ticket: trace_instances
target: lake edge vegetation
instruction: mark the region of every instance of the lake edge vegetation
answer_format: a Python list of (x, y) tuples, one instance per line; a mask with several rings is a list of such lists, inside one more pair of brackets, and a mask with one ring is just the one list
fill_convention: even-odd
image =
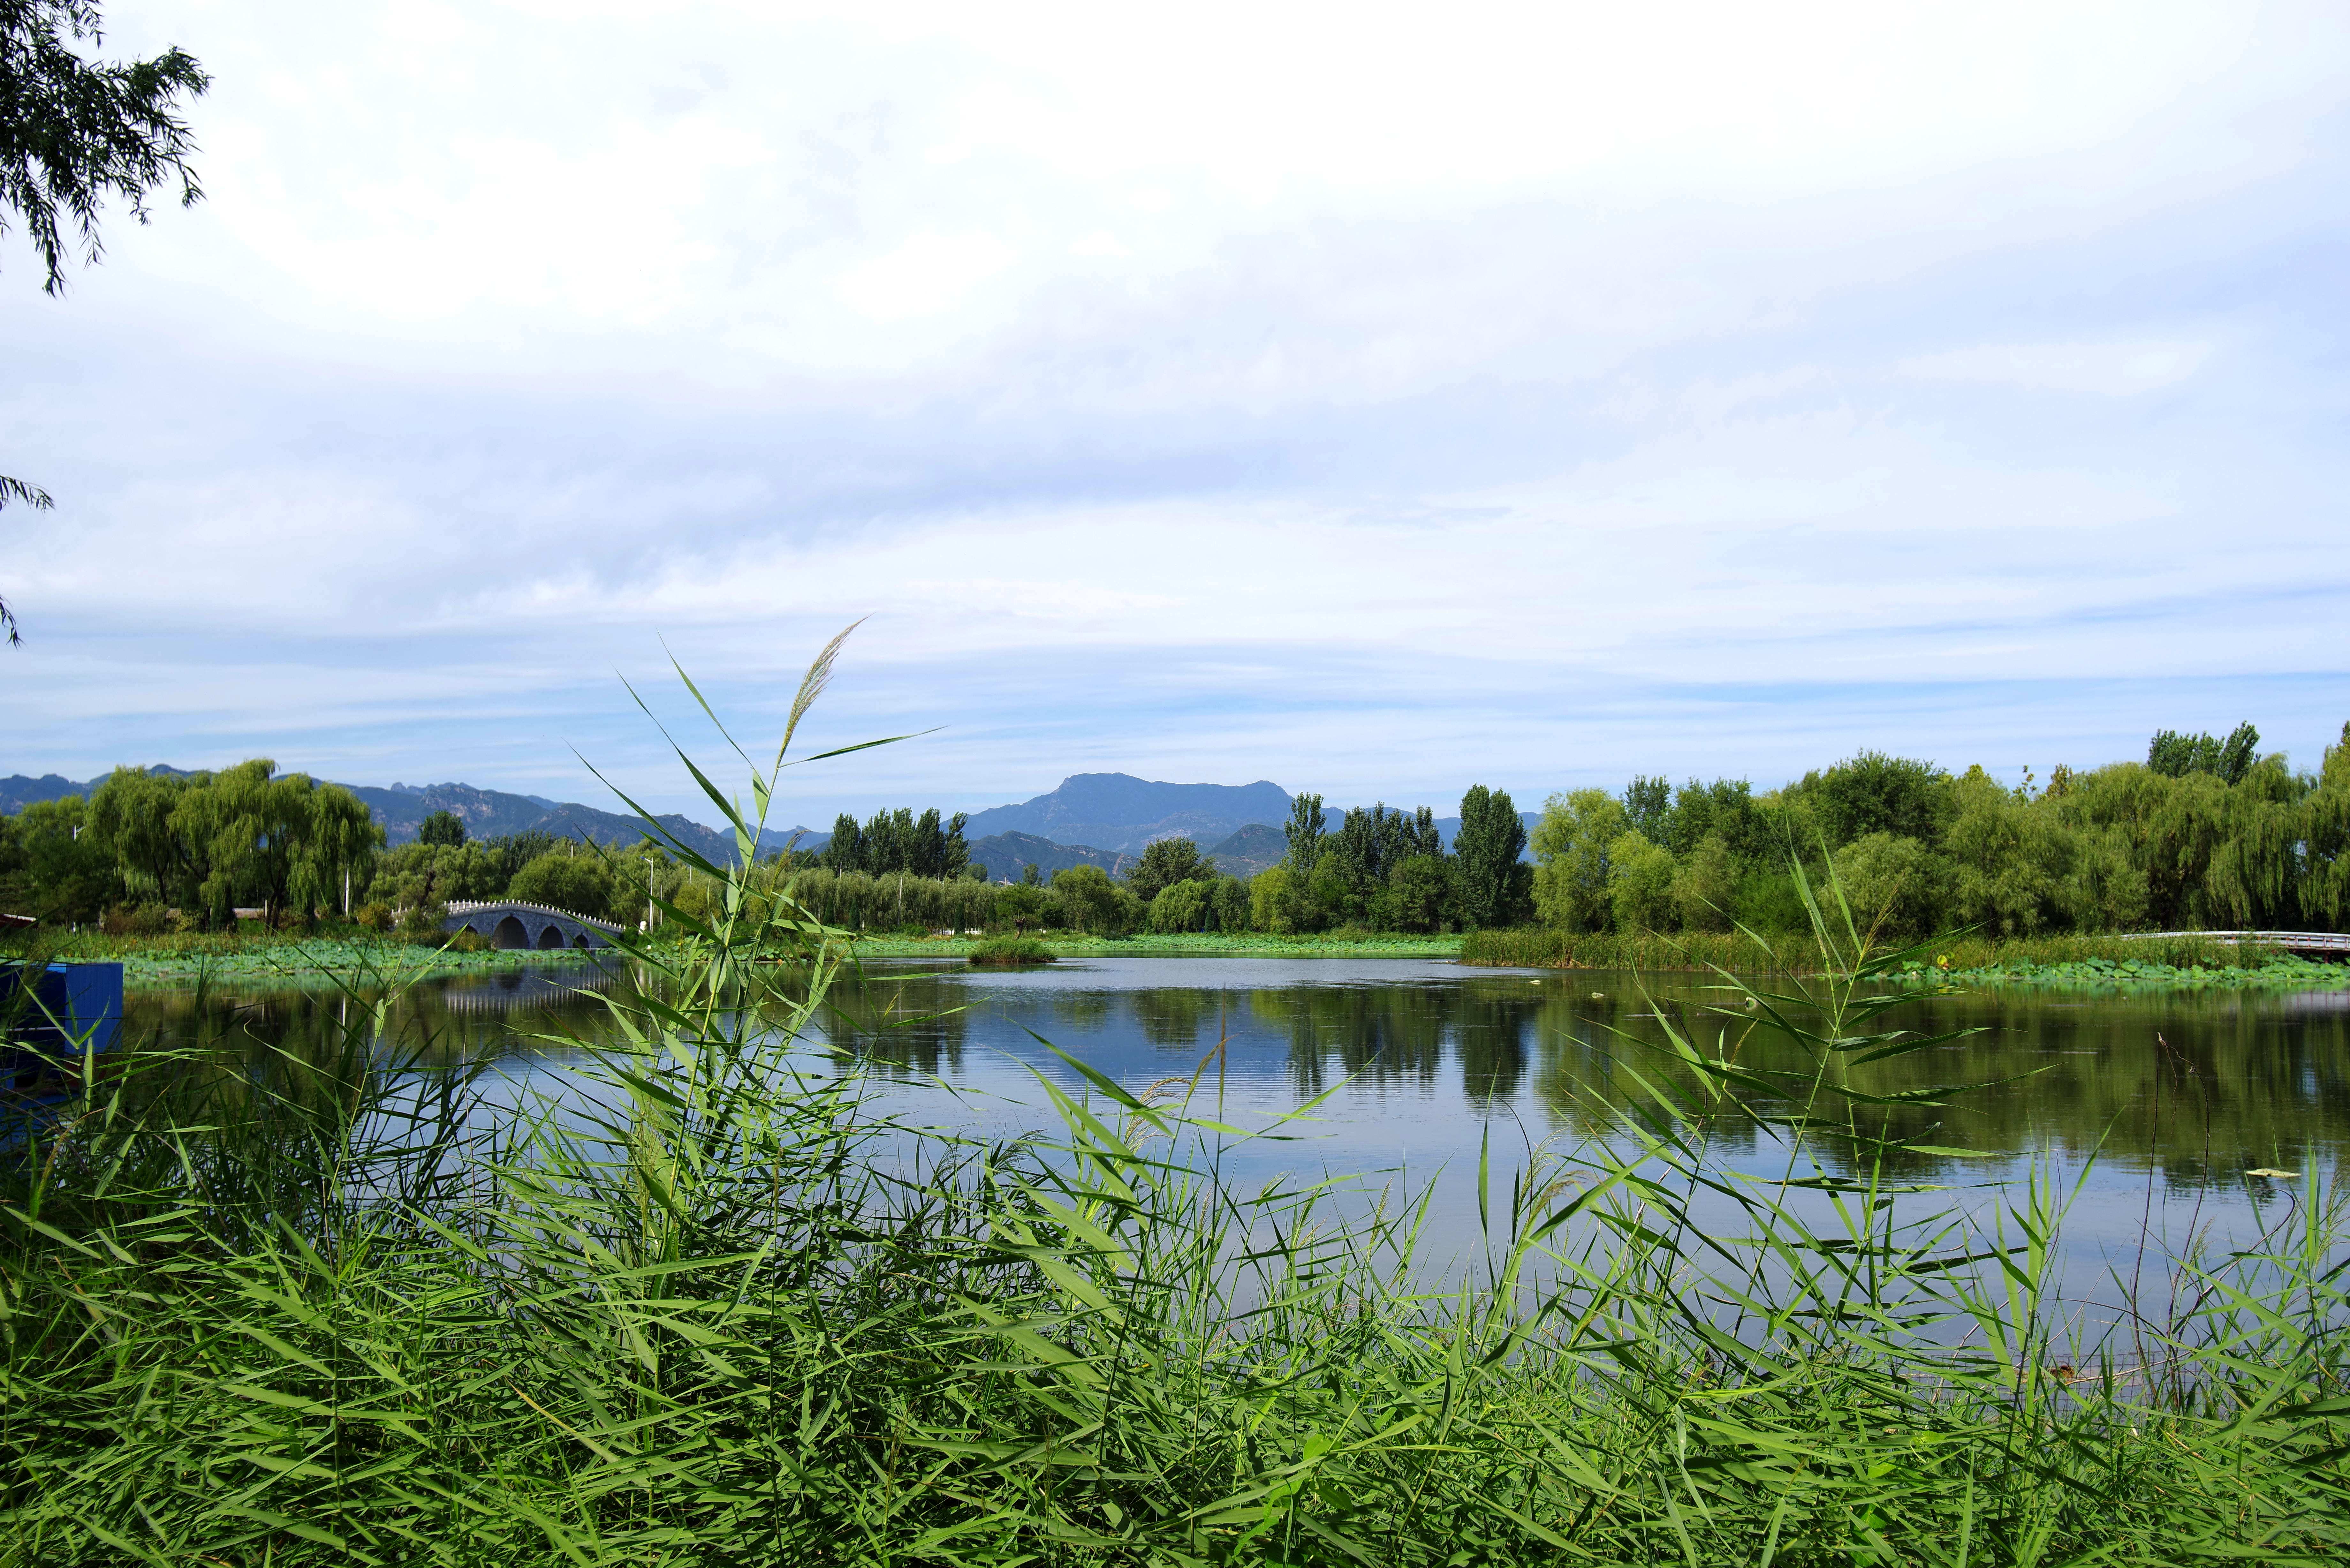
[[(1246, 879), (1225, 874), (1188, 837), (1152, 841), (1118, 877), (1090, 864), (991, 882), (969, 857), (962, 815), (901, 808), (839, 821), (826, 846), (773, 852), (748, 873), (759, 897), (785, 897), (821, 922), (885, 942), (1042, 936), (1065, 948), (1140, 937), (1200, 939), (1209, 950), (1289, 950), (1387, 940), (1457, 941), (1463, 962), (1565, 967), (1753, 967), (1762, 950), (1735, 934), (1752, 930), (1800, 952), (1804, 913), (1792, 868), (1816, 882), (1832, 873), (1874, 938), (1895, 944), (1960, 929), (1959, 970), (2013, 979), (2044, 962), (2130, 961), (2107, 938), (2158, 932), (2138, 961), (2185, 949), (2180, 933), (2217, 927), (2340, 930), (2350, 911), (2350, 726), (2314, 774), (2295, 774), (2243, 723), (2226, 738), (2158, 732), (2146, 759), (2002, 787), (1978, 767), (1955, 775), (1922, 762), (1868, 752), (1760, 794), (1746, 781), (1636, 778), (1617, 795), (1586, 788), (1553, 794), (1530, 836), (1507, 792), (1471, 787), (1448, 846), (1429, 807), (1327, 812), (1316, 794), (1295, 797), (1279, 862)], [(437, 946), (445, 905), (461, 899), (518, 898), (630, 925), (664, 901), (705, 915), (726, 884), (674, 857), (657, 836), (630, 849), (533, 834), (472, 843), (455, 816), (428, 818), (416, 842), (386, 850), (356, 799), (259, 760), (217, 774), (159, 775), (119, 768), (89, 799), (42, 803), (0, 823), (0, 901), (98, 926), (129, 957), (155, 940), (221, 929), (225, 912), (255, 915), (238, 927), (328, 937), (372, 929)], [(2210, 949), (2170, 967), (2200, 972), (2247, 961)]]

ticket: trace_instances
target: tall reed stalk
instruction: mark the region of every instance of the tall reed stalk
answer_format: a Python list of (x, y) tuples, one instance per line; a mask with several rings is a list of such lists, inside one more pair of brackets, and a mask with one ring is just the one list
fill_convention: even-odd
[[(1252, 1133), (1225, 1120), (1213, 1057), (1189, 1079), (1138, 1090), (1073, 1060), (1040, 1082), (1047, 1128), (1006, 1145), (919, 1134), (874, 1115), (858, 1068), (814, 1044), (839, 956), (837, 934), (727, 867), (726, 897), (704, 918), (666, 910), (669, 942), (631, 947), (645, 983), (611, 1002), (615, 1032), (558, 1093), (525, 1098), (478, 1073), (426, 1073), (386, 1038), (386, 1003), (311, 1049), (147, 1049), (14, 1148), (0, 1220), (0, 1564), (1203, 1564), (2328, 1563), (2346, 1553), (2340, 1191), (2322, 1171), (2259, 1248), (2174, 1266), (2183, 1285), (2144, 1326), (2159, 1368), (2112, 1364), (2116, 1345), (2065, 1342), (2049, 1287), (2064, 1195), (2034, 1180), (1980, 1223), (1896, 1174), (1937, 1149), (1888, 1136), (1889, 1114), (1950, 1096), (1872, 1094), (1869, 1064), (1936, 1045), (1887, 1022), (1916, 992), (1863, 950), (1834, 899), (1814, 906), (1816, 976), (1766, 992), (1728, 976), (1712, 1037), (1673, 1033), (1621, 1135), (1511, 1172), (1480, 1162), (1478, 1234), (1440, 1234), (1427, 1192), (1379, 1203), (1328, 1182), (1240, 1189), (1222, 1172)], [(748, 845), (775, 788), (769, 767), (743, 807), (702, 778)], [(1745, 1065), (1745, 1042), (1765, 1033), (1802, 1047), (1804, 1072)], [(1782, 1153), (1766, 1177), (1721, 1152), (1754, 1134)], [(1478, 1262), (1449, 1284), (1431, 1281), (1432, 1255), (1464, 1250)]]

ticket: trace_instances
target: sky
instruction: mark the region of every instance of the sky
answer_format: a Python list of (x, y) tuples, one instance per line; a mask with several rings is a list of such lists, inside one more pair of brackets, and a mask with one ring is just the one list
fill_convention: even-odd
[(1777, 782), (1868, 747), (2022, 775), (2140, 755), (2155, 728), (2225, 731), (2242, 719), (2307, 769), (2350, 718), (2344, 370), (2350, 229), (2350, 12), (2335, 5), (2159, 4), (983, 6), (466, 0), (466, 4), (111, 3), (107, 53), (186, 47), (215, 78), (192, 113), (205, 201), (106, 224), (106, 257), (49, 299), (15, 223), (0, 246), (0, 468), (54, 494), (54, 512), (0, 511), (0, 586), (26, 641), (0, 654), (1, 771), (88, 777), (120, 763), (213, 766), (252, 756), (356, 784), (453, 781), (609, 805), (589, 765), (657, 807), (713, 817), (664, 739), (743, 775), (671, 668), (681, 666), (755, 758), (771, 754), (801, 670), (831, 635), (861, 619), (795, 752), (928, 732), (787, 774), (779, 819), (904, 804), (978, 809), (1098, 770), (1450, 807), (1475, 782), (1541, 798), (1644, 773)]

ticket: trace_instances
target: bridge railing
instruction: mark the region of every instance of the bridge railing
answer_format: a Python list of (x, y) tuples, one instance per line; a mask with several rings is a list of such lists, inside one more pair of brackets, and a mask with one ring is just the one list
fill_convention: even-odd
[(627, 928), (618, 923), (557, 908), (523, 900), (496, 899), (491, 900), (452, 901), (444, 906), (450, 917), (463, 917), (492, 910), (524, 910), (557, 917), (614, 934), (624, 932)]
[(2231, 946), (2251, 945), (2278, 947), (2296, 950), (2350, 954), (2350, 933), (2263, 930), (2204, 930), (2121, 933), (2116, 940), (2151, 940), (2160, 938), (2195, 938)]

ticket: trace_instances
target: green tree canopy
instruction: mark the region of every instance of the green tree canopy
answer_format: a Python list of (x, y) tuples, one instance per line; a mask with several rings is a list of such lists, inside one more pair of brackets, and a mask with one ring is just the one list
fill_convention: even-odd
[(505, 893), (508, 898), (592, 918), (612, 918), (616, 904), (634, 908), (636, 888), (622, 888), (615, 867), (591, 846), (581, 846), (541, 854), (516, 872)]
[(1211, 881), (1217, 874), (1212, 857), (1202, 857), (1194, 839), (1179, 836), (1156, 840), (1148, 845), (1126, 877), (1128, 888), (1138, 898), (1149, 905), (1166, 888), (1181, 881)]
[(2155, 773), (2176, 779), (2192, 773), (2209, 774), (2231, 785), (2242, 782), (2258, 758), (2259, 731), (2249, 722), (2239, 724), (2223, 742), (2206, 732), (2190, 736), (2168, 730), (2158, 731), (2150, 741), (2146, 765)]
[(1294, 798), (1290, 817), (1284, 829), (1287, 846), (1287, 863), (1300, 882), (1310, 878), (1319, 860), (1326, 830), (1323, 797), (1317, 794), (1302, 794)]
[(1534, 857), (1534, 898), (1537, 914), (1545, 925), (1563, 931), (1588, 931), (1605, 929), (1611, 916), (1612, 857), (1619, 839), (1628, 831), (1623, 803), (1602, 789), (1586, 788), (1554, 795), (1548, 801), (1532, 839)]
[(1527, 833), (1508, 794), (1479, 784), (1466, 792), (1461, 805), (1461, 825), (1454, 840), (1460, 909), (1463, 919), (1473, 926), (1486, 928), (1508, 925), (1518, 918), (1525, 880), (1520, 872), (1519, 857), (1527, 846)]
[(462, 819), (448, 810), (438, 810), (427, 815), (419, 826), (417, 842), (432, 846), (462, 846), (467, 841), (467, 831)]

